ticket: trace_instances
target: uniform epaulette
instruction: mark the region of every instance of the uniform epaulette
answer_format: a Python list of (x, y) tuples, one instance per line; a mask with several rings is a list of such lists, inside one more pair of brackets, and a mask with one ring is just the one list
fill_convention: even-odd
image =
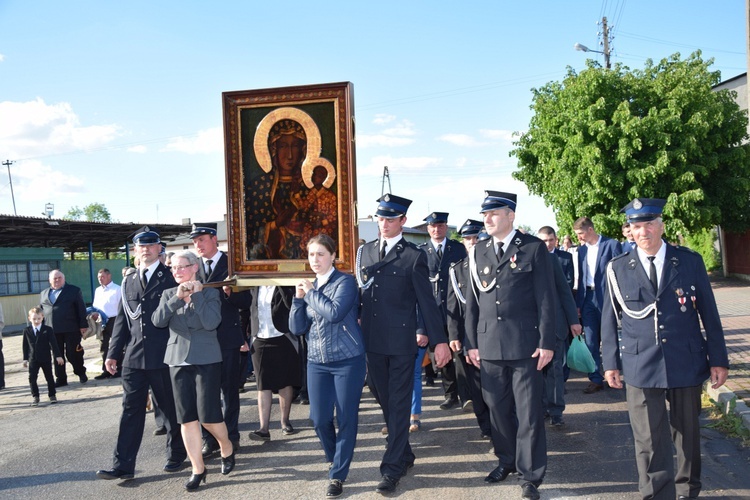
[(692, 254), (696, 255), (700, 255), (696, 251), (688, 247), (675, 245), (673, 247), (675, 250), (682, 251)]

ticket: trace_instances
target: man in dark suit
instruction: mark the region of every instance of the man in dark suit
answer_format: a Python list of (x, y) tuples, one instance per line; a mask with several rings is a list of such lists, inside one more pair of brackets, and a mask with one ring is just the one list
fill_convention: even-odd
[[(53, 329), (60, 351), (73, 367), (74, 373), (78, 376), (81, 383), (86, 383), (88, 379), (84, 362), (84, 351), (81, 343), (82, 335), (87, 329), (86, 308), (80, 288), (66, 283), (64, 274), (58, 270), (52, 270), (49, 275), (50, 288), (43, 290), (40, 294), (40, 306), (44, 313), (44, 322)], [(67, 377), (65, 365), (55, 364), (56, 387), (67, 386)]]
[(523, 498), (539, 499), (538, 489), (546, 473), (547, 455), (542, 403), (543, 387), (542, 369), (552, 360), (556, 343), (555, 322), (555, 303), (552, 261), (545, 246), (538, 238), (516, 231), (513, 227), (516, 205), (516, 194), (487, 191), (481, 210), (489, 239), (476, 245), (469, 255), (472, 290), (466, 293), (466, 336), (470, 361), (481, 370), (483, 394), (490, 410), (493, 447), (500, 464), (484, 479), (491, 483), (502, 481), (512, 472), (518, 472)]
[(576, 303), (581, 315), (585, 336), (586, 343), (596, 363), (596, 370), (588, 375), (590, 382), (583, 392), (587, 394), (592, 394), (603, 389), (603, 376), (601, 370), (600, 337), (603, 292), (606, 280), (605, 273), (606, 264), (614, 257), (622, 253), (622, 248), (618, 241), (597, 234), (592, 221), (587, 217), (581, 217), (575, 221), (573, 228), (581, 244), (577, 252), (579, 273), (576, 297)]
[[(427, 228), (431, 240), (417, 246), (426, 252), (430, 279), (434, 296), (441, 313), (445, 325), (447, 318), (446, 304), (449, 285), (448, 272), (451, 264), (466, 257), (466, 251), (463, 245), (447, 238), (447, 227), (448, 213), (440, 212), (433, 212), (423, 220), (428, 223)], [(457, 405), (467, 405), (467, 411), (469, 410), (470, 400), (466, 386), (466, 376), (464, 364), (458, 356), (441, 369), (445, 401), (439, 405), (442, 410), (450, 409)]]
[[(447, 325), (450, 348), (454, 355), (461, 358), (465, 365), (467, 387), (473, 410), (481, 432), (481, 439), (490, 439), (491, 435), (490, 415), (482, 394), (480, 370), (472, 364), (466, 362), (465, 325), (464, 326), (466, 295), (469, 290), (470, 279), (469, 272), (469, 259), (466, 257), (453, 264), (449, 271), (449, 279), (450, 283), (446, 305), (447, 309)], [(467, 219), (458, 231), (462, 238), (462, 242), (466, 250), (470, 251), (477, 242), (479, 234), (483, 227), (483, 222)]]
[[(243, 333), (239, 310), (249, 310), (251, 303), (250, 291), (234, 292), (230, 286), (224, 286), (221, 295), (221, 311), (222, 321), (217, 329), (218, 337), (222, 352), (222, 375), (221, 379), (224, 417), (229, 437), (233, 444), (235, 451), (239, 448), (240, 437), (238, 427), (240, 408), (239, 390), (240, 382), (240, 349), (247, 346)], [(203, 283), (224, 282), (228, 277), (228, 259), (225, 253), (218, 250), (217, 223), (195, 223), (192, 228), (191, 237), (196, 252), (202, 261), (198, 271), (198, 277)], [(202, 452), (205, 459), (221, 450), (215, 437), (203, 429), (204, 444)]]
[(168, 366), (164, 362), (169, 333), (168, 327), (158, 328), (152, 323), (152, 314), (158, 308), (163, 290), (175, 287), (176, 283), (170, 272), (158, 259), (161, 247), (159, 234), (145, 226), (133, 238), (135, 255), (139, 258), (139, 268), (126, 275), (121, 284), (122, 301), (119, 305), (105, 366), (112, 376), (116, 373), (120, 364), (123, 390), (122, 412), (112, 469), (100, 470), (96, 473), (98, 478), (129, 480), (134, 478), (136, 458), (143, 434), (146, 414), (146, 401), (150, 386), (153, 397), (166, 418), (164, 422), (167, 432), (167, 461), (163, 469), (166, 473), (182, 470), (184, 460), (187, 456), (176, 417), (175, 406)]
[[(708, 378), (714, 390), (723, 385), (728, 375), (728, 357), (721, 322), (708, 276), (700, 255), (688, 249), (667, 244), (662, 238), (664, 228), (661, 216), (666, 200), (640, 198), (623, 207), (638, 248), (612, 260), (608, 266), (608, 279), (602, 321), (603, 364), (607, 383), (614, 388), (622, 388), (627, 382), (627, 406), (634, 438), (640, 492), (643, 498), (670, 499), (697, 498), (701, 490), (701, 465), (699, 414), (701, 410), (702, 385)], [(673, 443), (677, 457), (677, 468), (675, 473), (673, 457)], [(621, 322), (621, 338), (618, 338), (618, 318)], [(701, 331), (701, 321), (706, 335)]]
[(440, 311), (431, 292), (426, 254), (403, 238), (402, 229), (406, 221), (406, 212), (412, 201), (387, 193), (378, 200), (377, 214), (380, 239), (365, 244), (358, 249), (356, 275), (361, 291), (361, 324), (364, 336), (368, 368), (368, 383), (383, 412), (388, 431), (387, 446), (380, 467), (382, 478), (375, 491), (384, 494), (394, 492), (400, 479), (414, 463), (415, 457), (409, 444), (409, 421), (413, 384), (413, 371), (418, 349), (416, 338), (418, 326), (424, 327), (430, 346), (434, 346), (435, 361), (439, 369), (451, 359)]
[[(565, 409), (564, 387), (565, 383), (564, 366), (571, 336), (579, 336), (582, 332), (575, 301), (572, 291), (573, 265), (571, 254), (557, 249), (558, 241), (554, 229), (549, 226), (544, 226), (537, 231), (540, 239), (544, 242), (553, 262), (555, 289), (557, 298), (556, 319), (556, 328), (557, 338), (553, 360), (543, 370), (545, 386), (545, 410), (550, 418), (550, 424), (556, 427), (564, 426), (563, 413)], [(568, 268), (567, 276), (564, 270), (563, 264)]]

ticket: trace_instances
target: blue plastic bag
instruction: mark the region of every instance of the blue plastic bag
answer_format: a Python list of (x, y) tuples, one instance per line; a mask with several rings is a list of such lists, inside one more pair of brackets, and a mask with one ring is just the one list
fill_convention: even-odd
[(596, 369), (596, 364), (590, 351), (583, 339), (583, 335), (579, 335), (573, 339), (568, 350), (567, 359), (567, 364), (570, 369), (584, 373), (593, 373)]

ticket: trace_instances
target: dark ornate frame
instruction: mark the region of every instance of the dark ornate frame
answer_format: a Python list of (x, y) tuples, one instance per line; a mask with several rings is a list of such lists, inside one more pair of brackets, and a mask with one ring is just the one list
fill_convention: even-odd
[(338, 246), (336, 266), (340, 271), (352, 273), (358, 241), (356, 210), (356, 190), (353, 99), (353, 85), (349, 82), (229, 92), (222, 93), (223, 101), (227, 195), (229, 274), (238, 278), (238, 284), (296, 284), (300, 277), (310, 277), (310, 268), (307, 259), (278, 259), (252, 258), (250, 249), (258, 242), (249, 234), (248, 225), (254, 216), (246, 202), (250, 177), (261, 170), (268, 172), (271, 167), (268, 158), (259, 158), (256, 152), (267, 143), (268, 130), (275, 120), (290, 117), (303, 125), (307, 133), (307, 149), (305, 159), (301, 166), (302, 174), (309, 181), (313, 166), (323, 162), (329, 173), (324, 185), (337, 194), (338, 216)]

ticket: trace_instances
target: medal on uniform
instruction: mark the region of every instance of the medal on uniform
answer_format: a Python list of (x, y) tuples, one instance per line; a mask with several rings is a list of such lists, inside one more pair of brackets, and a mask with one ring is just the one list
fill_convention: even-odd
[(694, 310), (698, 309), (697, 308), (696, 301), (697, 299), (695, 295), (694, 294), (691, 298)]
[(488, 286), (486, 281), (482, 281), (482, 285), (483, 287), (487, 287)]
[(510, 259), (510, 267), (514, 270), (517, 266), (516, 262), (517, 258), (518, 257), (514, 254)]
[(680, 296), (678, 299), (678, 300), (681, 305), (680, 307), (680, 311), (684, 313), (687, 309), (685, 305), (686, 299), (684, 296)]
[(483, 274), (489, 274), (490, 270), (489, 267), (485, 267), (483, 270)]

